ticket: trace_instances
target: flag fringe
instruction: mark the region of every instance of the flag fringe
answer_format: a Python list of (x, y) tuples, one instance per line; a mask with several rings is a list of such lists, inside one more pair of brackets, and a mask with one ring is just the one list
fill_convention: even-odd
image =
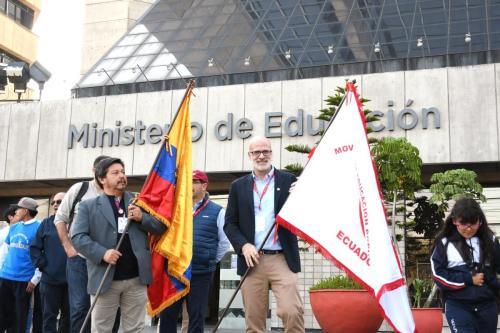
[(166, 301), (162, 303), (155, 309), (153, 309), (149, 300), (148, 298), (147, 309), (148, 315), (152, 317), (157, 315), (162, 311), (169, 306), (173, 304), (189, 293), (190, 289), (190, 285), (187, 285), (185, 289), (181, 292), (172, 297)]
[[(296, 235), (305, 241), (310, 244), (327, 259), (334, 263), (337, 267), (341, 269), (349, 276), (362, 286), (373, 298), (377, 300), (376, 304), (384, 318), (394, 330), (397, 333), (399, 333), (395, 326), (388, 316), (386, 315), (385, 311), (378, 301), (384, 292), (395, 288), (387, 288), (385, 284), (381, 289), (383, 292), (376, 295), (373, 289), (338, 260), (328, 251), (320, 244), (311, 237), (282, 218), (278, 215), (276, 218), (277, 223), (283, 227), (289, 230)], [(414, 333), (418, 333), (416, 329)], [(390, 283), (398, 282), (399, 280)]]
[[(140, 199), (139, 198), (135, 204), (140, 207), (144, 209), (147, 213), (153, 216), (169, 227), (170, 227), (171, 222), (159, 214), (154, 211), (151, 207)], [(190, 285), (190, 280), (184, 277), (183, 272), (171, 269), (170, 264), (168, 267), (168, 274), (174, 277), (181, 282), (188, 286)], [(170, 253), (161, 249), (156, 246), (161, 242), (161, 238), (153, 244), (152, 244), (151, 248), (158, 253), (164, 257), (170, 259), (175, 256)], [(162, 238), (166, 236), (168, 229), (162, 236)], [(173, 304), (171, 303), (166, 306)]]
[(140, 199), (138, 199), (135, 204), (136, 205), (142, 208), (150, 215), (151, 215), (160, 221), (164, 224), (169, 228), (171, 223), (170, 221), (163, 216), (159, 214), (152, 208), (146, 203)]

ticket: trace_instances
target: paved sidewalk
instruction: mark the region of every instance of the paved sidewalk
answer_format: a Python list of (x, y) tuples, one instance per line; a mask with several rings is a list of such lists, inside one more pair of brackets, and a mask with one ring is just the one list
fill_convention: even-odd
[[(222, 329), (222, 328), (217, 330), (217, 333), (243, 333), (244, 331), (245, 330), (239, 329)], [(143, 332), (150, 333), (155, 333), (157, 328), (156, 326), (147, 326), (145, 331)], [(205, 325), (205, 327), (204, 332), (209, 333), (211, 333), (215, 325)], [(283, 330), (271, 330), (267, 332), (276, 333), (283, 333)], [(313, 331), (306, 330), (306, 332), (321, 332), (318, 330), (311, 330)], [(177, 331), (180, 332), (180, 324), (179, 327)]]

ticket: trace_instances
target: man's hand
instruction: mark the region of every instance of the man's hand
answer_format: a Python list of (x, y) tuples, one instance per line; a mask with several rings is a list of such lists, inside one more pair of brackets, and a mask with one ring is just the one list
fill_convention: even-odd
[(242, 248), (242, 253), (245, 258), (246, 263), (248, 267), (253, 267), (259, 263), (259, 255), (254, 245), (250, 244), (251, 243), (246, 243)]
[(32, 293), (36, 286), (30, 281), (29, 281), (27, 286), (26, 288), (26, 292), (28, 293)]
[(103, 259), (105, 262), (109, 264), (116, 265), (117, 261), (121, 256), (122, 255), (119, 251), (112, 249), (108, 249), (105, 253)]
[(484, 274), (482, 273), (477, 273), (472, 276), (473, 284), (474, 285), (478, 286), (482, 286), (484, 283)]
[(75, 249), (72, 245), (72, 244), (68, 242), (64, 245), (64, 249), (66, 253), (67, 257), (71, 258), (79, 254), (77, 252)]
[(143, 217), (142, 212), (142, 210), (137, 206), (133, 205), (129, 205), (128, 208), (128, 219), (132, 221), (139, 222), (141, 222)]

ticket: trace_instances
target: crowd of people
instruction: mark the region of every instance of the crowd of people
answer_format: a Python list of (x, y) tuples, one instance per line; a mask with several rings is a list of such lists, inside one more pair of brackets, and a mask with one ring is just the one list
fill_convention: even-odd
[[(133, 194), (127, 191), (127, 179), (124, 162), (118, 158), (99, 156), (93, 163), (94, 180), (76, 183), (65, 193), (56, 193), (51, 199), (53, 214), (41, 221), (36, 220), (38, 205), (34, 199), (25, 197), (9, 207), (3, 216), (8, 225), (0, 230), (0, 332), (28, 333), (32, 325), (32, 332), (81, 332), (92, 301), (96, 303), (84, 332), (117, 332), (119, 326), (125, 332), (143, 332), (147, 298), (146, 287), (152, 281), (151, 260), (148, 235), (160, 235), (168, 229), (163, 223), (133, 204)], [(258, 137), (250, 140), (247, 154), (253, 165), (252, 173), (235, 180), (231, 185), (226, 209), (210, 200), (207, 174), (200, 170), (193, 171), (193, 249), (190, 292), (161, 312), (159, 332), (164, 333), (177, 332), (178, 319), (184, 307), (187, 320), (183, 322), (185, 331), (192, 333), (204, 332), (204, 319), (209, 297), (208, 292), (217, 264), (232, 246), (238, 256), (237, 274), (247, 276), (242, 291), (247, 332), (265, 332), (269, 305), (268, 293), (271, 288), (277, 301), (277, 314), (282, 320), (285, 332), (304, 332), (303, 304), (297, 288), (300, 261), (297, 236), (275, 223), (275, 217), (286, 200), (296, 178), (291, 174), (273, 168), (271, 142), (266, 138)], [(465, 198), (457, 201), (436, 240), (431, 259), (434, 277), (445, 298), (445, 314), (454, 332), (496, 332), (497, 320), (496, 300), (499, 284), (496, 274), (500, 272), (500, 247), (477, 201)], [(122, 237), (123, 241), (117, 251), (115, 246)], [(104, 274), (109, 266), (109, 275)]]
[[(117, 332), (119, 326), (125, 332), (142, 332), (145, 324), (146, 286), (152, 281), (151, 262), (148, 234), (160, 235), (166, 231), (165, 225), (133, 204), (133, 193), (126, 191), (127, 179), (124, 162), (118, 158), (99, 156), (93, 163), (93, 180), (75, 183), (64, 193), (54, 194), (50, 202), (53, 214), (40, 222), (36, 218), (38, 205), (36, 200), (26, 197), (9, 207), (5, 214), (8, 226), (0, 230), (0, 272), (0, 331), (28, 333), (32, 324), (32, 332), (69, 332), (73, 333), (84, 332)], [(250, 141), (248, 155), (253, 164), (253, 174), (237, 179), (231, 186), (227, 210), (209, 199), (207, 174), (200, 170), (193, 171), (193, 255), (191, 265), (190, 292), (160, 313), (160, 332), (176, 332), (179, 315), (184, 307), (183, 332), (203, 332), (210, 287), (217, 264), (232, 245), (238, 255), (238, 273), (242, 275), (247, 268), (256, 267), (249, 276), (243, 295), (249, 332), (263, 332), (268, 311), (267, 292), (270, 285), (278, 300), (278, 312), (288, 332), (304, 332), (304, 327), (302, 302), (297, 289), (297, 273), (300, 269), (297, 237), (281, 227), (274, 227), (276, 214), (285, 201), (295, 177), (288, 173), (276, 170), (272, 165), (272, 151), (269, 139), (255, 138)], [(95, 305), (90, 315), (90, 324), (83, 326), (93, 301)], [(259, 252), (266, 233), (271, 227), (273, 232)], [(119, 249), (114, 249), (123, 233), (123, 241)], [(108, 265), (111, 271), (105, 276)]]

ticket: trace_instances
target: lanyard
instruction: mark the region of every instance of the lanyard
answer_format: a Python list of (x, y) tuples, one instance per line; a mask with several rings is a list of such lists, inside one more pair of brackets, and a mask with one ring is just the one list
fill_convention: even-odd
[(114, 201), (115, 206), (117, 209), (117, 211), (119, 215), (122, 215), (124, 212), (122, 208), (120, 206), (121, 201), (120, 198), (116, 198), (115, 196)]
[(203, 210), (208, 204), (210, 200), (208, 199), (206, 200), (205, 201), (205, 202), (200, 205), (193, 214), (193, 217), (197, 216), (201, 210)]
[(274, 172), (272, 176), (271, 176), (263, 190), (262, 194), (260, 194), (257, 188), (255, 180), (254, 179), (253, 186), (253, 190), (257, 195), (259, 198), (259, 203), (258, 208), (259, 210), (263, 209), (261, 207), (262, 200), (265, 195), (267, 192), (269, 186), (274, 177)]

